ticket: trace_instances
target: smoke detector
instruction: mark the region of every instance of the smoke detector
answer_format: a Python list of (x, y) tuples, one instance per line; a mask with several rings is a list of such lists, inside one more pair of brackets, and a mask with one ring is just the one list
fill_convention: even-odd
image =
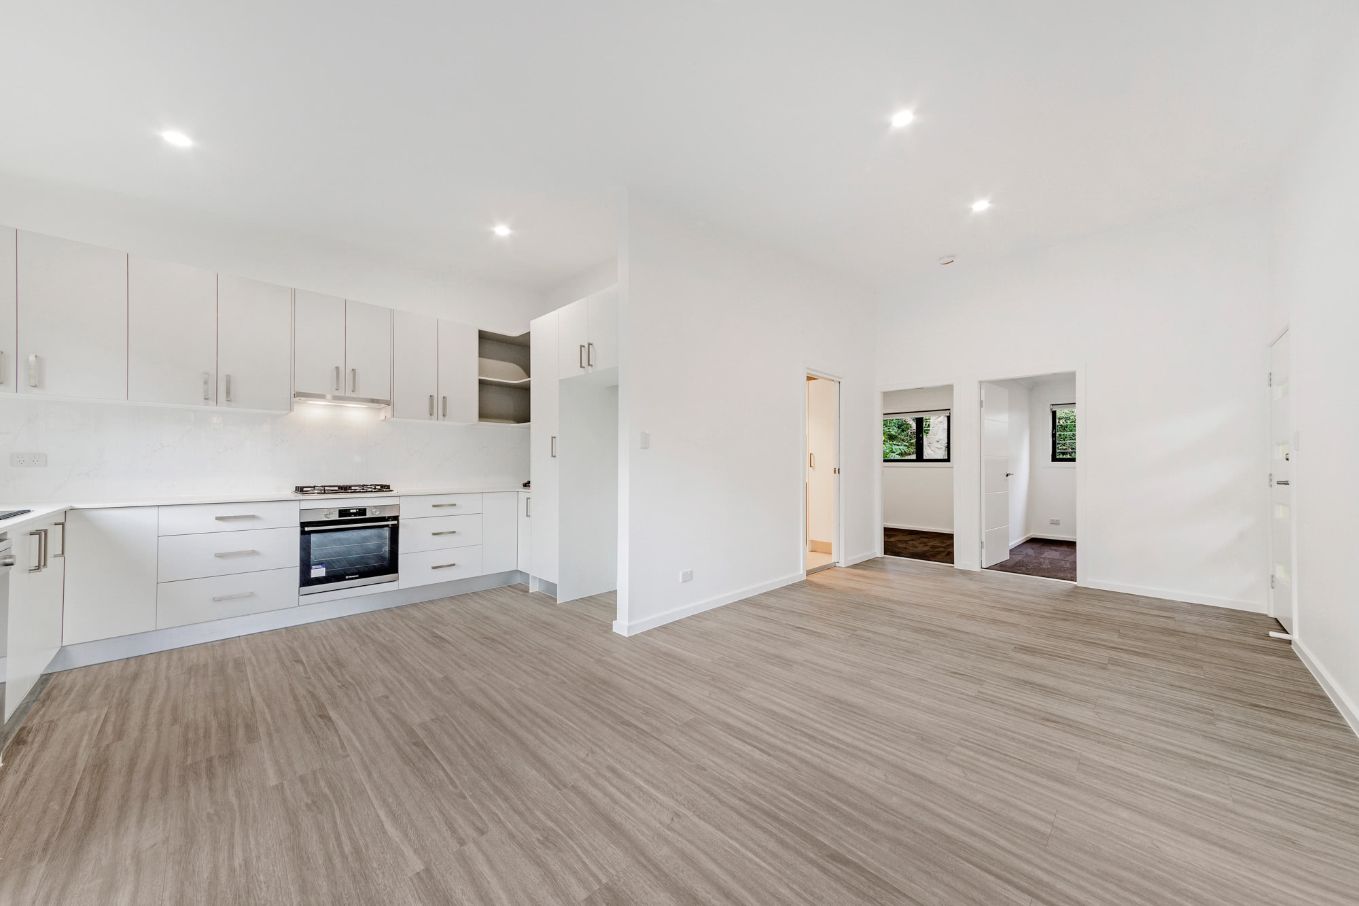
[(943, 255), (938, 260), (938, 264), (941, 266), (947, 266), (953, 264), (956, 260), (956, 256), (952, 255)]

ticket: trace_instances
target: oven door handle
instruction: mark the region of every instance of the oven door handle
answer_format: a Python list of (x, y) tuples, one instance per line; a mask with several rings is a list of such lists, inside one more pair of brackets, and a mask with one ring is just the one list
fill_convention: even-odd
[(300, 528), (303, 533), (311, 533), (352, 529), (362, 529), (397, 525), (400, 520), (388, 520), (388, 521), (357, 523), (351, 523), (342, 525), (324, 526), (309, 526), (305, 525)]

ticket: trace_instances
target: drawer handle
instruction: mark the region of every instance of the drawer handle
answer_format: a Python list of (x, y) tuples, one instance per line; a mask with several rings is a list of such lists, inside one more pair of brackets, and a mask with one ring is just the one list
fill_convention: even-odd
[(215, 558), (225, 558), (239, 556), (258, 555), (260, 551), (253, 549), (243, 550), (220, 552), (213, 553)]
[(430, 569), (443, 569), (455, 567), (459, 564), (455, 563), (446, 563), (448, 564), (433, 565)]
[(212, 596), (211, 600), (214, 602), (221, 602), (247, 598), (253, 597), (257, 594), (254, 590), (245, 592)]
[(457, 534), (457, 530), (444, 530), (446, 531), (441, 531), (431, 532), (432, 536), (441, 536)]
[(231, 515), (221, 515), (213, 517), (217, 521), (228, 521), (254, 519), (261, 518), (256, 514), (235, 514)]
[(436, 503), (432, 504), (432, 508), (445, 508), (456, 507), (460, 504), (456, 503)]

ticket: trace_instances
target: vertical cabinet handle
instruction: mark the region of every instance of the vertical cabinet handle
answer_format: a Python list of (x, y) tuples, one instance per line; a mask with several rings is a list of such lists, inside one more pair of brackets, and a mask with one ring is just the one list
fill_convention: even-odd
[(550, 437), (550, 455), (552, 458), (556, 458), (558, 454), (557, 449), (557, 444), (558, 438), (554, 435)]
[(39, 551), (37, 560), (34, 566), (29, 567), (28, 572), (33, 573), (39, 572), (46, 568), (48, 559), (48, 529), (40, 529), (27, 533), (32, 537), (37, 537), (39, 545)]
[(578, 358), (578, 364), (580, 369), (585, 369), (586, 367), (585, 359), (586, 351), (586, 346), (582, 343), (579, 347)]
[(205, 371), (202, 375), (202, 398), (205, 402), (210, 400), (210, 383), (211, 377), (210, 372)]
[(442, 409), (442, 417), (447, 419), (448, 415), (448, 400), (446, 395), (442, 397), (441, 405)]
[(333, 387), (334, 391), (339, 392), (341, 389), (341, 366), (337, 364), (334, 368)]
[(231, 376), (228, 372), (224, 377), (225, 402), (232, 403), (232, 383)]
[(36, 354), (31, 354), (28, 359), (28, 386), (36, 389), (39, 385), (38, 371), (39, 365), (39, 356)]
[(428, 398), (428, 413), (429, 417), (433, 418), (435, 414), (435, 394), (430, 394)]
[(592, 341), (587, 344), (587, 355), (586, 362), (589, 367), (594, 367), (593, 355), (594, 345)]
[(531, 518), (531, 502), (532, 498), (530, 496), (525, 498), (525, 518)]
[(350, 392), (357, 392), (357, 368), (350, 368)]

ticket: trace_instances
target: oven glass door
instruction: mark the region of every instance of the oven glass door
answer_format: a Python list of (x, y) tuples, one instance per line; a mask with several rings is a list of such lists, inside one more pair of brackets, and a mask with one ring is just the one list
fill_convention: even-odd
[(360, 519), (303, 525), (300, 537), (300, 593), (304, 594), (397, 580), (398, 524), (396, 520), (373, 521)]

